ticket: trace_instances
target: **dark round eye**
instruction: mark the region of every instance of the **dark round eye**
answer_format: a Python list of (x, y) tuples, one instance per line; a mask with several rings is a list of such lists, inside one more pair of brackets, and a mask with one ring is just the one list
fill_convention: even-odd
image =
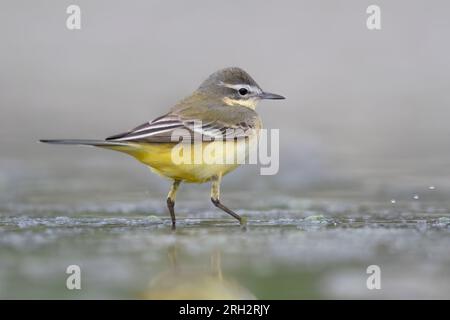
[(240, 95), (244, 96), (244, 95), (248, 94), (248, 90), (245, 88), (241, 88), (238, 90)]

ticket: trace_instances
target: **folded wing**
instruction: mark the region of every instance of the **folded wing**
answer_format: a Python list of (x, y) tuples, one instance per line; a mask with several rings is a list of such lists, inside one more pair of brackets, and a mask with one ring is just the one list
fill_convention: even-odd
[(236, 123), (215, 119), (211, 119), (204, 121), (190, 117), (185, 117), (175, 114), (167, 114), (149, 122), (145, 123), (127, 132), (111, 136), (106, 139), (107, 141), (128, 142), (157, 143), (175, 143), (181, 140), (186, 141), (197, 141), (226, 140), (232, 140), (246, 138), (253, 134), (255, 129), (253, 121), (241, 121)]

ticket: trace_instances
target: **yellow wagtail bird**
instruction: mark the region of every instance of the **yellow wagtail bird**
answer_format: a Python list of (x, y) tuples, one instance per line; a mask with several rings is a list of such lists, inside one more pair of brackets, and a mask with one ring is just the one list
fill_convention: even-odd
[[(90, 145), (123, 152), (132, 156), (149, 167), (153, 171), (174, 181), (167, 196), (167, 205), (170, 213), (173, 230), (176, 223), (174, 208), (176, 193), (181, 182), (202, 183), (211, 181), (211, 200), (214, 205), (232, 216), (244, 224), (243, 218), (222, 204), (219, 199), (220, 191), (220, 183), (223, 176), (237, 167), (240, 163), (193, 161), (182, 163), (174, 160), (173, 150), (180, 140), (174, 140), (175, 134), (184, 141), (189, 141), (190, 145), (199, 142), (196, 146), (205, 147), (211, 144), (221, 144), (220, 148), (214, 149), (230, 153), (233, 159), (244, 151), (248, 157), (248, 148), (240, 148), (241, 144), (253, 145), (257, 140), (262, 124), (260, 118), (254, 109), (260, 99), (285, 99), (280, 95), (264, 92), (248, 73), (239, 68), (225, 68), (214, 73), (207, 78), (193, 94), (180, 101), (166, 114), (150, 122), (145, 123), (127, 132), (115, 135), (102, 140), (77, 140), (73, 139), (41, 140), (41, 142), (56, 144)], [(196, 151), (195, 147), (189, 151), (188, 159), (192, 159)]]

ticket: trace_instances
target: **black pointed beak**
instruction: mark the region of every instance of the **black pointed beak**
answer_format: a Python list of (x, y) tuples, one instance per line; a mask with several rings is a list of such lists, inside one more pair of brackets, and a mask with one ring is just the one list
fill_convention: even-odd
[(260, 99), (268, 99), (279, 100), (284, 99), (286, 98), (282, 96), (277, 94), (265, 92), (262, 92), (259, 96)]

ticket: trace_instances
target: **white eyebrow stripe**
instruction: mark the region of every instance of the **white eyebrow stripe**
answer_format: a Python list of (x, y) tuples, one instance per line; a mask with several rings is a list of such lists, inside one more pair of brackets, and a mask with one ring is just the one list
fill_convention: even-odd
[(255, 92), (260, 93), (261, 91), (258, 87), (254, 86), (251, 86), (247, 84), (230, 84), (222, 82), (220, 82), (220, 85), (233, 89), (238, 90), (241, 88), (245, 88), (250, 92)]

